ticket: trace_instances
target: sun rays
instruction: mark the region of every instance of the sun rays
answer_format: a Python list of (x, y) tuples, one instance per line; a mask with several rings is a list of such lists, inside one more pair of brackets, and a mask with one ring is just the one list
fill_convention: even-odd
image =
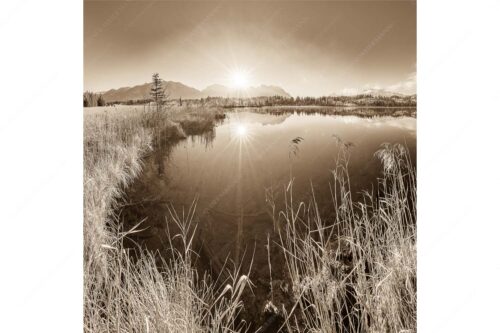
[(242, 66), (233, 66), (225, 69), (225, 75), (224, 80), (226, 83), (232, 90), (237, 91), (244, 93), (251, 86), (253, 79), (253, 71), (246, 67)]
[(230, 78), (231, 86), (233, 89), (244, 89), (248, 88), (249, 82), (249, 72), (245, 70), (237, 69), (233, 70), (230, 74)]
[(251, 142), (253, 136), (251, 124), (243, 121), (238, 121), (233, 124), (232, 123), (230, 127), (231, 135), (231, 141), (234, 141), (241, 144), (247, 144)]
[(238, 137), (244, 137), (246, 136), (248, 132), (247, 128), (245, 124), (239, 124), (236, 129), (236, 133)]

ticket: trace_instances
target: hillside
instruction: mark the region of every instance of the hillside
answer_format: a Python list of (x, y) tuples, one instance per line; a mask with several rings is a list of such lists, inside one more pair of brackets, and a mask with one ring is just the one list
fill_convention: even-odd
[[(169, 81), (164, 81), (164, 86), (169, 99), (197, 99), (209, 97), (227, 97), (231, 98), (238, 97), (243, 97), (247, 98), (276, 96), (291, 97), (285, 90), (280, 87), (268, 85), (262, 85), (254, 87), (249, 87), (243, 90), (235, 90), (225, 86), (217, 84), (211, 85), (202, 90), (191, 87), (179, 82)], [(149, 98), (150, 87), (150, 83), (146, 83), (130, 87), (122, 87), (118, 89), (113, 89), (103, 92), (102, 94), (106, 102), (123, 102), (133, 100), (141, 100)]]

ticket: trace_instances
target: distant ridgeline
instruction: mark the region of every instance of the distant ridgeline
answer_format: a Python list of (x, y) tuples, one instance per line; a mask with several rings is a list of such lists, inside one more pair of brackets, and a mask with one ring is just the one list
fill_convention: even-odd
[[(237, 98), (209, 97), (197, 99), (169, 99), (167, 104), (182, 106), (182, 105), (191, 106), (218, 107), (230, 108), (241, 107), (259, 107), (282, 106), (308, 106), (357, 107), (363, 106), (378, 107), (417, 107), (416, 95), (375, 96), (368, 94), (361, 94), (352, 96), (335, 96), (313, 97), (298, 97), (272, 96), (244, 98)], [(141, 105), (151, 103), (152, 99), (135, 99), (137, 100), (117, 101), (106, 101), (106, 105)]]

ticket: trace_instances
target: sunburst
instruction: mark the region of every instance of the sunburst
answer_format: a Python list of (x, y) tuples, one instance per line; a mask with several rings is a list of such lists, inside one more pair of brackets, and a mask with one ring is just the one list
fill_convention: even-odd
[(248, 88), (250, 79), (250, 76), (248, 71), (243, 69), (235, 69), (230, 72), (230, 81), (232, 89), (236, 89), (240, 90)]

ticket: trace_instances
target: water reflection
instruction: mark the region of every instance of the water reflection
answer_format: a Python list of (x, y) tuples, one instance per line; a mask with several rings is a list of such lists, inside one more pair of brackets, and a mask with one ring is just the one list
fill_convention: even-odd
[[(121, 213), (125, 220), (137, 222), (146, 219), (143, 226), (149, 228), (135, 239), (148, 249), (163, 251), (168, 247), (165, 231), (165, 216), (169, 215), (169, 204), (181, 213), (197, 198), (198, 246), (196, 250), (200, 255), (200, 263), (215, 274), (219, 273), (227, 257), (234, 262), (248, 264), (253, 252), (253, 279), (269, 281), (266, 275), (268, 265), (266, 247), (267, 237), (275, 232), (274, 219), (283, 206), (285, 190), (293, 179), (294, 200), (308, 202), (313, 188), (320, 212), (326, 221), (335, 215), (331, 208), (332, 196), (329, 182), (339, 151), (339, 139), (350, 146), (349, 172), (354, 196), (363, 190), (373, 191), (382, 166), (374, 155), (382, 143), (402, 143), (408, 147), (411, 157), (415, 161), (416, 135), (416, 119), (412, 117), (378, 117), (334, 116), (323, 113), (306, 114), (295, 112), (269, 114), (244, 111), (231, 113), (213, 129), (188, 123), (190, 137), (158, 150), (145, 160), (143, 174), (127, 191), (127, 200), (138, 204), (129, 206)], [(297, 142), (296, 153), (290, 153), (292, 139), (303, 138)]]
[[(198, 211), (201, 223), (210, 212), (221, 215), (258, 215), (269, 211), (269, 206), (266, 202), (265, 189), (283, 189), (293, 176), (297, 198), (307, 199), (313, 187), (321, 209), (328, 212), (331, 195), (329, 185), (330, 171), (335, 165), (338, 148), (337, 137), (352, 144), (349, 168), (354, 194), (363, 190), (371, 190), (380, 171), (380, 163), (373, 155), (383, 142), (398, 142), (406, 145), (414, 158), (416, 120), (411, 117), (379, 117), (331, 116), (320, 113), (310, 114), (291, 113), (275, 115), (251, 112), (228, 113), (227, 118), (214, 128), (187, 123), (191, 136), (186, 140), (181, 140), (175, 145), (168, 145), (156, 151), (151, 158), (146, 159), (143, 174), (130, 191), (139, 197), (153, 198), (161, 203), (171, 203), (177, 208), (188, 207), (194, 198), (198, 197)], [(304, 139), (297, 144), (298, 154), (290, 155), (290, 141), (298, 136)], [(277, 193), (276, 197), (278, 208), (282, 198)], [(162, 215), (168, 215), (166, 209)]]

